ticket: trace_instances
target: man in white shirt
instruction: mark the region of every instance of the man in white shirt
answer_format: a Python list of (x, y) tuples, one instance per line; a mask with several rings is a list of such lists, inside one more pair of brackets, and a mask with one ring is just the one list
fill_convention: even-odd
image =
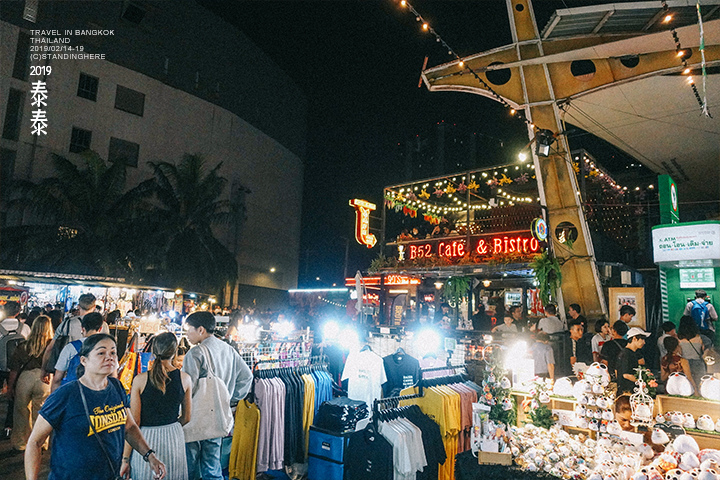
[[(71, 365), (77, 363), (77, 360), (73, 361), (73, 359), (78, 353), (83, 344), (81, 342), (77, 349), (73, 342), (69, 342), (62, 350), (55, 365), (55, 372), (51, 386), (51, 392), (53, 392), (63, 384), (73, 379), (77, 378), (73, 371), (68, 377), (68, 380), (65, 379)], [(80, 341), (84, 342), (86, 338), (100, 332), (103, 322), (102, 315), (96, 312), (92, 312), (81, 318), (83, 337)]]
[(673, 322), (668, 321), (663, 323), (661, 327), (664, 333), (658, 338), (657, 344), (661, 359), (667, 355), (667, 352), (664, 346), (664, 339), (670, 336), (677, 337), (676, 328)]
[[(0, 326), (2, 326), (5, 331), (10, 332), (16, 331), (26, 338), (29, 336), (31, 329), (23, 322), (16, 317), (20, 312), (20, 306), (18, 302), (10, 301), (4, 305), (3, 309), (5, 318), (0, 322)], [(4, 336), (1, 332), (0, 337)]]
[(557, 333), (566, 330), (564, 323), (556, 316), (557, 310), (555, 305), (549, 303), (544, 309), (546, 316), (544, 317), (538, 322), (537, 329), (549, 334)]
[[(214, 336), (215, 326), (215, 317), (211, 312), (201, 311), (189, 315), (186, 320), (188, 341), (195, 346), (189, 350), (184, 359), (182, 370), (190, 375), (194, 394), (198, 386), (198, 382), (201, 377), (207, 376), (211, 363), (214, 370), (215, 376), (223, 381), (228, 390), (231, 405), (236, 404), (246, 396), (250, 390), (253, 378), (252, 373), (239, 354), (233, 347)], [(195, 472), (198, 465), (203, 480), (222, 480), (221, 455), (222, 437), (190, 442), (185, 444), (189, 472)], [(208, 405), (205, 414), (210, 415), (212, 406)], [(200, 344), (205, 347), (210, 358), (206, 358), (205, 348), (197, 348)]]
[[(59, 336), (67, 335), (68, 339), (67, 343), (83, 339), (81, 319), (90, 312), (95, 312), (96, 302), (96, 298), (91, 292), (78, 296), (78, 316), (67, 318), (60, 324), (55, 332), (55, 336), (46, 349), (43, 359), (43, 366), (46, 366), (51, 372), (55, 365), (46, 365), (51, 352), (55, 343)], [(104, 321), (99, 333), (109, 333), (109, 328)], [(43, 373), (47, 376), (47, 371)]]

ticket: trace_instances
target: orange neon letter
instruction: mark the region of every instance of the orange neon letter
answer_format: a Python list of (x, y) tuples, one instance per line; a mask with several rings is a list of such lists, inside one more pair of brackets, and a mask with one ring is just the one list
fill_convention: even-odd
[(376, 205), (366, 201), (358, 199), (352, 199), (349, 203), (356, 211), (356, 222), (355, 235), (357, 242), (370, 248), (372, 248), (377, 242), (375, 235), (370, 233), (369, 228), (370, 212), (376, 209)]

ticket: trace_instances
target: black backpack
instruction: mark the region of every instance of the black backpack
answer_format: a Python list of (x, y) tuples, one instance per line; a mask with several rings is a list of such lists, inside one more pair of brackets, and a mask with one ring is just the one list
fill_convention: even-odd
[(57, 330), (57, 333), (51, 350), (47, 361), (44, 367), (44, 370), (49, 373), (54, 373), (56, 364), (61, 352), (69, 342), (70, 325), (71, 317), (64, 319)]
[(22, 325), (19, 321), (16, 329), (9, 331), (2, 325), (0, 325), (0, 371), (8, 372), (10, 360), (17, 346), (25, 341), (25, 337), (17, 332)]

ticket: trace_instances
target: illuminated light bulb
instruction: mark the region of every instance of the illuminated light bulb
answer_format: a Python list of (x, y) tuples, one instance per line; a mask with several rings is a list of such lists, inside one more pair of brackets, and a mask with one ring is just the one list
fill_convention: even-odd
[(691, 70), (690, 68), (687, 68), (683, 70), (683, 74), (687, 75), (690, 74)]
[(428, 30), (429, 26), (427, 23), (423, 23), (422, 27), (424, 31), (425, 30)]
[(648, 189), (654, 189), (654, 184), (653, 186), (652, 184), (648, 186)]
[(401, 0), (400, 5), (404, 7), (408, 4), (407, 3), (406, 0)]
[(694, 82), (694, 81), (693, 77), (688, 77), (688, 82), (689, 84), (693, 84)]
[(462, 61), (461, 60), (458, 64), (458, 66), (462, 68), (463, 66), (464, 68), (464, 62)]
[(684, 50), (678, 50), (677, 53), (677, 57), (681, 57), (685, 54)]
[(665, 16), (663, 20), (663, 23), (668, 23), (672, 20), (673, 16), (670, 14), (669, 14)]
[(513, 108), (510, 109), (510, 114), (513, 115), (517, 114), (516, 113), (516, 110)]
[(636, 187), (635, 190), (635, 191), (639, 191), (640, 189), (640, 187)]

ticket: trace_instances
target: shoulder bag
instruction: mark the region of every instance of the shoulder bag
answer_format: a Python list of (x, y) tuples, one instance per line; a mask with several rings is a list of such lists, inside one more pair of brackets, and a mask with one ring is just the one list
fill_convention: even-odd
[(80, 381), (77, 381), (87, 419), (89, 423), (91, 429), (100, 446), (107, 461), (113, 473), (113, 480), (124, 480), (122, 476), (119, 475), (116, 465), (112, 460), (103, 442), (100, 438), (97, 432), (94, 427), (93, 423), (90, 417), (85, 395)]
[(226, 385), (221, 379), (215, 376), (214, 367), (210, 353), (205, 345), (200, 344), (195, 348), (200, 348), (202, 353), (206, 360), (207, 368), (206, 376), (199, 378), (196, 390), (192, 397), (191, 420), (183, 428), (186, 443), (191, 442), (224, 437), (228, 434), (233, 427), (234, 421), (230, 405), (230, 396)]

